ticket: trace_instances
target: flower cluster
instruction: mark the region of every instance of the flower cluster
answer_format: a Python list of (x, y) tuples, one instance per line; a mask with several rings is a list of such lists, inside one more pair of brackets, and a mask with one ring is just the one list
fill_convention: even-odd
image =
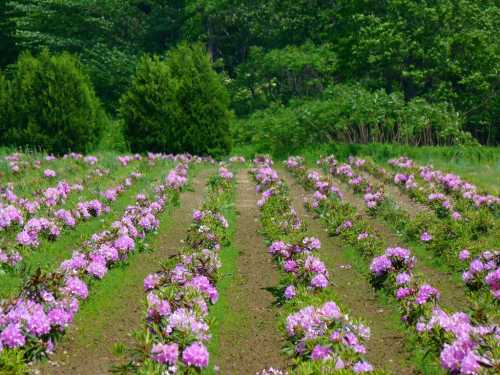
[(234, 176), (232, 172), (227, 169), (227, 168), (222, 166), (222, 167), (219, 168), (219, 176), (224, 179), (227, 180), (232, 180)]
[(266, 161), (266, 163), (262, 163), (260, 167), (258, 167), (254, 174), (255, 177), (258, 182), (257, 189), (260, 192), (265, 190), (275, 183), (279, 181), (278, 173), (272, 168), (272, 162)]
[(0, 269), (3, 267), (7, 267), (12, 268), (16, 266), (22, 259), (22, 257), (20, 253), (16, 251), (9, 252), (3, 251), (5, 250), (0, 249)]
[(468, 262), (468, 268), (462, 273), (462, 278), (466, 285), (473, 291), (485, 288), (489, 289), (492, 295), (496, 300), (500, 300), (500, 251), (485, 251), (475, 258), (471, 258), (469, 251), (464, 249), (460, 252), (459, 257), (462, 262)]
[(410, 174), (396, 173), (393, 180), (395, 184), (402, 186), (407, 190), (413, 190), (417, 188), (418, 186), (417, 182), (415, 180), (415, 176), (412, 174)]
[(40, 243), (40, 236), (43, 236), (50, 240), (54, 240), (56, 238), (60, 235), (60, 229), (55, 222), (49, 219), (45, 218), (32, 218), (25, 224), (21, 232), (17, 233), (16, 240), (18, 244), (23, 246), (38, 247)]
[(187, 169), (182, 166), (184, 165), (180, 164), (176, 168), (169, 173), (165, 180), (168, 187), (175, 190), (179, 190), (186, 185), (187, 181)]
[(22, 213), (19, 209), (12, 205), (8, 205), (4, 206), (0, 202), (0, 230), (8, 228), (14, 225), (23, 225), (24, 219)]
[(370, 211), (375, 210), (384, 200), (384, 194), (383, 190), (379, 190), (378, 192), (372, 193), (369, 192), (364, 194), (364, 200), (365, 204)]
[(394, 159), (389, 160), (388, 163), (394, 166), (396, 166), (403, 169), (409, 169), (414, 167), (414, 165), (413, 161), (409, 158), (405, 156), (401, 156), (400, 158)]
[(362, 324), (353, 322), (348, 316), (342, 313), (337, 305), (331, 300), (318, 307), (308, 306), (287, 317), (286, 322), (286, 330), (289, 337), (295, 344), (295, 350), (298, 356), (315, 361), (330, 361), (334, 363), (336, 369), (351, 369), (356, 373), (370, 372), (374, 368), (360, 358), (360, 354), (367, 353), (363, 342), (370, 338), (370, 329)]
[(304, 158), (299, 156), (291, 156), (284, 162), (286, 167), (286, 168), (291, 170), (303, 167), (304, 165)]

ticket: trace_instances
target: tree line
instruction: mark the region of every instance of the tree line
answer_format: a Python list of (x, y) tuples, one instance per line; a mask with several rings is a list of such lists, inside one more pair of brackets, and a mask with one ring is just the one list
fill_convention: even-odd
[[(137, 67), (144, 55), (163, 55), (181, 43), (201, 43), (207, 51), (229, 94), (231, 108), (240, 120), (259, 116), (276, 116), (275, 107), (295, 108), (300, 101), (331, 101), (326, 90), (332, 87), (359, 87), (372, 93), (384, 91), (384, 95), (395, 95), (406, 103), (426, 103), (418, 106), (419, 110), (425, 107), (460, 116), (459, 129), (467, 131), (483, 144), (498, 144), (500, 140), (500, 97), (498, 93), (500, 81), (500, 7), (496, 0), (396, 0), (378, 1), (356, 0), (172, 0), (24, 0), (3, 2), (0, 6), (0, 64), (6, 76), (22, 51), (37, 53), (47, 48), (52, 53), (69, 52), (78, 57), (84, 72), (89, 78), (106, 111), (114, 116), (120, 108), (120, 99), (132, 84)], [(450, 127), (458, 120), (450, 115)], [(336, 90), (349, 93), (353, 90)]]

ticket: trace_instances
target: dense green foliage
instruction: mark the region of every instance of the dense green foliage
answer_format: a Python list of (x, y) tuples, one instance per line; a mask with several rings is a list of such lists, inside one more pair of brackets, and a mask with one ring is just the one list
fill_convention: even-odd
[[(51, 55), (45, 50), (39, 56), (34, 57), (29, 53), (23, 53), (13, 68), (12, 77), (9, 81), (7, 87), (7, 100), (0, 99), (0, 112), (3, 113), (0, 128), (2, 144), (20, 146), (27, 145), (34, 148), (42, 148), (48, 152), (63, 153), (71, 150), (75, 151), (84, 152), (95, 145), (99, 134), (100, 104), (87, 77), (81, 72), (78, 61), (69, 54)], [(2, 87), (6, 85), (0, 83)]]
[[(427, 116), (433, 123), (445, 123), (454, 111), (460, 114), (460, 129), (469, 132), (482, 143), (497, 145), (500, 141), (500, 74), (500, 6), (496, 0), (433, 1), (389, 0), (383, 2), (360, 0), (177, 0), (168, 2), (157, 0), (138, 1), (134, 0), (11, 0), (0, 4), (0, 67), (14, 62), (19, 50), (37, 51), (46, 48), (54, 52), (68, 51), (78, 55), (106, 109), (114, 115), (119, 105), (119, 98), (129, 88), (137, 62), (144, 53), (161, 55), (183, 42), (201, 42), (206, 46), (218, 70), (225, 73), (232, 99), (232, 107), (239, 117), (249, 117), (256, 111), (287, 106), (297, 100), (320, 99), (331, 85), (358, 83), (377, 96), (394, 98), (409, 103), (405, 122), (415, 115), (418, 128)], [(433, 133), (409, 142), (411, 144), (448, 143), (457, 133), (453, 129), (453, 134)], [(382, 141), (408, 142), (404, 133), (396, 137), (373, 138)], [(393, 113), (392, 100), (382, 102), (381, 112)], [(349, 123), (359, 114), (345, 114), (340, 122)], [(349, 92), (344, 93), (348, 96), (340, 99), (340, 107), (353, 99)], [(432, 132), (451, 127), (433, 125)], [(360, 137), (360, 143), (373, 139)], [(406, 134), (421, 134), (416, 129)], [(281, 117), (281, 109), (274, 114)], [(380, 132), (378, 126), (371, 133)]]
[(277, 106), (255, 112), (247, 119), (241, 120), (234, 124), (232, 129), (237, 141), (241, 143), (252, 143), (260, 153), (269, 150), (277, 154), (286, 154), (311, 145), (339, 141), (347, 143), (363, 143), (384, 142), (420, 145), (468, 143), (474, 142), (469, 135), (461, 130), (461, 119), (444, 105), (432, 105), (419, 97), (407, 102), (398, 94), (389, 95), (383, 90), (371, 92), (358, 85), (335, 85), (326, 90), (321, 99), (295, 102), (288, 106)]
[(247, 114), (255, 110), (267, 107), (270, 102), (279, 102), (287, 104), (291, 98), (315, 97), (321, 94), (328, 85), (334, 82), (337, 59), (336, 54), (327, 46), (316, 46), (310, 42), (300, 46), (289, 46), (282, 49), (275, 49), (265, 52), (261, 47), (254, 47), (250, 49), (247, 61), (238, 66), (235, 80), (232, 84), (233, 92), (233, 105), (239, 114)]
[(143, 152), (148, 151), (179, 152), (186, 151), (196, 154), (222, 155), (230, 150), (230, 140), (229, 123), (231, 115), (229, 109), (229, 98), (220, 78), (213, 69), (209, 56), (200, 45), (189, 46), (184, 44), (169, 52), (164, 61), (157, 57), (143, 57), (139, 63), (136, 74), (130, 88), (121, 100), (120, 113), (125, 123), (125, 132), (133, 151)]

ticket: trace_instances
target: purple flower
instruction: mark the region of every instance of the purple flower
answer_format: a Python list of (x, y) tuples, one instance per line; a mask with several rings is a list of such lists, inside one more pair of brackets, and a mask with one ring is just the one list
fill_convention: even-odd
[(14, 348), (24, 346), (26, 338), (22, 333), (19, 324), (10, 323), (0, 334), (0, 342), (4, 345), (10, 348)]
[(400, 288), (396, 290), (396, 296), (397, 300), (400, 300), (405, 298), (411, 295), (412, 291), (410, 288)]
[(369, 372), (373, 371), (373, 366), (367, 362), (363, 361), (358, 361), (360, 362), (355, 363), (353, 367), (353, 371), (356, 373), (360, 373)]
[(432, 297), (440, 298), (439, 297), (439, 291), (428, 284), (424, 284), (420, 286), (420, 287), (416, 297), (416, 303), (420, 305), (424, 304)]
[(202, 211), (198, 210), (196, 210), (194, 211), (192, 216), (194, 221), (199, 222), (203, 217), (204, 216)]
[(423, 232), (420, 237), (420, 240), (426, 242), (430, 241), (432, 240), (432, 236), (427, 232)]
[(175, 365), (177, 361), (179, 354), (179, 348), (177, 343), (170, 344), (157, 344), (153, 345), (151, 352), (152, 358), (157, 362), (164, 364)]
[(326, 276), (322, 274), (318, 274), (314, 276), (311, 281), (311, 286), (317, 288), (326, 288), (328, 285), (328, 280)]
[(284, 270), (287, 272), (293, 272), (297, 271), (298, 267), (297, 262), (293, 260), (288, 260), (284, 262)]
[(184, 349), (182, 355), (182, 359), (185, 364), (189, 366), (192, 366), (200, 368), (204, 368), (208, 366), (209, 359), (209, 355), (208, 351), (204, 345), (200, 343), (195, 342)]
[(459, 260), (463, 262), (468, 259), (469, 259), (471, 254), (470, 253), (467, 249), (463, 249), (459, 254)]
[(119, 250), (125, 251), (132, 250), (134, 249), (135, 245), (134, 240), (128, 236), (127, 235), (123, 235), (118, 238), (118, 239), (114, 241), (114, 247), (115, 247)]
[(323, 360), (327, 359), (331, 355), (332, 351), (329, 347), (321, 345), (316, 345), (313, 349), (312, 353), (311, 354), (311, 358), (314, 360)]
[(155, 273), (153, 274), (149, 274), (144, 280), (144, 290), (147, 291), (155, 288), (158, 284), (160, 280), (160, 278), (157, 273), (156, 275)]
[(82, 299), (86, 299), (88, 296), (88, 288), (84, 281), (83, 281), (77, 277), (68, 277), (66, 280), (65, 284), (64, 291), (72, 295), (73, 296), (78, 297)]
[(407, 273), (401, 273), (396, 276), (396, 284), (399, 286), (405, 284), (406, 284), (411, 280), (411, 276)]
[(342, 314), (340, 310), (335, 302), (329, 301), (331, 302), (326, 302), (321, 308), (319, 311), (320, 314), (325, 317), (329, 319), (333, 319), (338, 320), (342, 317)]
[(290, 286), (287, 286), (284, 292), (284, 297), (289, 300), (290, 299), (294, 298), (296, 295), (296, 290), (294, 286), (292, 285), (288, 285)]
[(475, 259), (470, 263), (469, 270), (472, 274), (474, 274), (482, 272), (484, 269), (484, 265), (479, 259)]
[(386, 255), (382, 255), (382, 256), (375, 257), (372, 261), (370, 268), (371, 272), (375, 274), (376, 276), (380, 276), (384, 274), (390, 269), (392, 268), (392, 264), (390, 260)]

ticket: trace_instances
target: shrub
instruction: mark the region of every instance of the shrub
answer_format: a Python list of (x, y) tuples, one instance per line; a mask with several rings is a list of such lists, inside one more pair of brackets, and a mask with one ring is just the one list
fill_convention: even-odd
[(336, 85), (326, 90), (322, 98), (317, 100), (299, 101), (291, 102), (289, 106), (276, 105), (264, 110), (254, 112), (248, 119), (238, 121), (231, 127), (236, 140), (242, 143), (253, 143), (257, 148), (257, 152), (271, 151), (275, 154), (287, 154), (308, 146), (337, 141), (349, 143), (396, 143), (412, 145), (443, 145), (473, 143), (472, 137), (462, 130), (462, 123), (458, 114), (444, 104), (430, 104), (423, 99), (417, 98), (407, 103), (397, 94), (388, 94), (383, 90), (371, 92), (358, 85)]
[(5, 136), (2, 144), (40, 148), (48, 152), (61, 154), (70, 151), (85, 152), (94, 145), (98, 137), (99, 129), (97, 119), (100, 106), (88, 78), (81, 72), (78, 60), (69, 54), (51, 55), (46, 49), (38, 57), (34, 57), (29, 53), (22, 54), (15, 65), (9, 91), (10, 97), (6, 104), (2, 104), (2, 108), (10, 108), (8, 117), (4, 123)]
[(183, 44), (168, 53), (164, 61), (157, 57), (143, 57), (140, 61), (130, 89), (121, 99), (120, 112), (124, 122), (126, 135), (133, 152), (149, 151), (186, 152), (202, 155), (210, 154), (216, 156), (227, 153), (231, 148), (229, 127), (230, 115), (228, 94), (218, 74), (214, 71), (209, 57), (205, 50), (199, 45), (190, 46)]

